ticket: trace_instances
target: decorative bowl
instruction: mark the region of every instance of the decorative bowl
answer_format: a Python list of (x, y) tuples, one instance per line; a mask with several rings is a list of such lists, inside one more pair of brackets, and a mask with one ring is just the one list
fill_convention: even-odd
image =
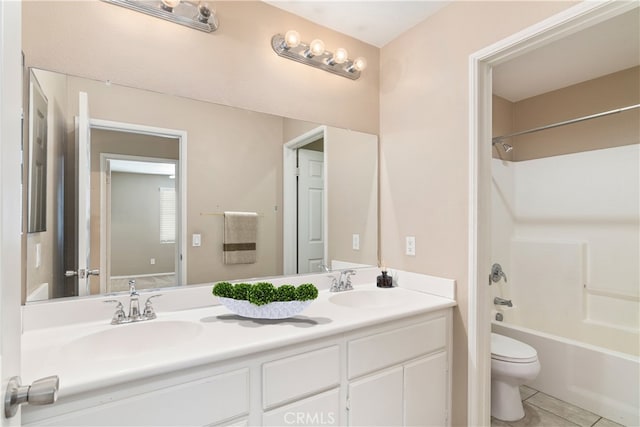
[(301, 312), (311, 304), (312, 300), (300, 301), (273, 302), (263, 305), (257, 305), (253, 304), (248, 301), (222, 297), (218, 297), (219, 301), (228, 309), (238, 315), (249, 318), (264, 319), (283, 319), (291, 317)]

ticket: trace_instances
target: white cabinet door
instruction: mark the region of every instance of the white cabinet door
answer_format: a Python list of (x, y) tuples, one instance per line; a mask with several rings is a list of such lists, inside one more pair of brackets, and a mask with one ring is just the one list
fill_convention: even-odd
[(405, 365), (404, 370), (404, 383), (405, 415), (404, 424), (408, 426), (447, 426), (447, 398), (448, 394), (447, 367), (447, 352), (440, 352)]
[(105, 396), (103, 400), (111, 402), (59, 416), (33, 422), (32, 426), (62, 426), (66, 427), (79, 426), (85, 427), (92, 426), (197, 426), (210, 425), (247, 416), (250, 410), (249, 397), (249, 369), (241, 369), (225, 373), (195, 381), (113, 401), (114, 396)]
[(349, 392), (348, 417), (350, 426), (403, 426), (403, 367), (399, 366), (361, 379), (353, 382), (348, 386)]

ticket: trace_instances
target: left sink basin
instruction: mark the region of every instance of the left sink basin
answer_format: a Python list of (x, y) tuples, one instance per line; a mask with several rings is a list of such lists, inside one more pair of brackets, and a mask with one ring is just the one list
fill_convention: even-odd
[(203, 329), (201, 324), (189, 321), (166, 321), (156, 320), (120, 325), (114, 325), (109, 328), (77, 338), (62, 347), (62, 351), (68, 356), (73, 359), (111, 360), (128, 358), (140, 354), (157, 351), (167, 348), (179, 346), (199, 335)]

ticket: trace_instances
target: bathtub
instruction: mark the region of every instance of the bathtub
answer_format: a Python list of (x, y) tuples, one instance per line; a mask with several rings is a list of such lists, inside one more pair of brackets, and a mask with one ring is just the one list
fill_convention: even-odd
[(527, 384), (535, 389), (626, 426), (640, 426), (640, 358), (630, 355), (583, 343), (573, 340), (494, 320), (492, 324), (492, 331), (527, 343), (536, 349), (541, 365), (541, 372), (535, 380)]

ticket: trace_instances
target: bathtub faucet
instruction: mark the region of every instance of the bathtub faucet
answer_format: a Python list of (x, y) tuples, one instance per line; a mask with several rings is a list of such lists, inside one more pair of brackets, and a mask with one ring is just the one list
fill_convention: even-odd
[(499, 297), (495, 297), (494, 300), (494, 304), (499, 305), (505, 305), (509, 307), (512, 307), (512, 301), (510, 300), (504, 299)]

